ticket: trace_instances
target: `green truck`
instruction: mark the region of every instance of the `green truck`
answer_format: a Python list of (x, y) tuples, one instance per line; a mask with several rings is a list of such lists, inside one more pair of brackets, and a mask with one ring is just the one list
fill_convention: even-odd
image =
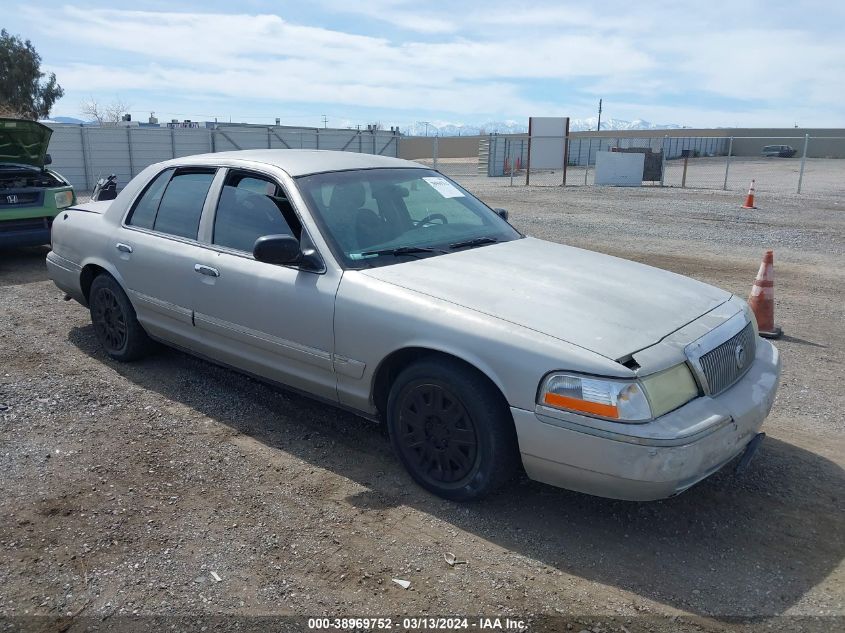
[(76, 203), (73, 188), (68, 181), (59, 174), (46, 168), (52, 162), (47, 151), (52, 129), (36, 121), (0, 118), (0, 248), (49, 244), (52, 221), (61, 210)]

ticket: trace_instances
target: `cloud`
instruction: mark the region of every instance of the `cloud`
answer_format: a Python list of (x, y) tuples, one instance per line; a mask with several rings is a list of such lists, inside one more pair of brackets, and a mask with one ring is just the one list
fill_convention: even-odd
[(318, 4), (322, 6), (327, 10), (341, 14), (354, 15), (380, 21), (407, 30), (427, 34), (435, 34), (452, 33), (459, 30), (460, 26), (458, 22), (450, 17), (450, 12), (435, 14), (425, 12), (425, 5), (421, 6), (419, 2), (410, 2), (406, 0), (368, 0), (367, 2), (351, 3), (346, 0), (319, 0)]
[[(237, 98), (295, 102), (334, 102), (349, 105), (452, 112), (495, 111), (530, 111), (532, 100), (524, 97), (514, 78), (560, 78), (602, 75), (611, 63), (618, 73), (634, 72), (651, 66), (648, 57), (626, 47), (623, 42), (596, 43), (582, 36), (564, 39), (550, 37), (535, 41), (527, 51), (519, 41), (478, 42), (458, 37), (445, 42), (391, 42), (386, 39), (294, 24), (276, 15), (237, 15), (147, 12), (114, 10), (84, 11), (67, 6), (62, 11), (64, 21), (74, 23), (74, 39), (104, 49), (129, 53), (135, 61), (105, 73), (90, 64), (60, 64), (51, 66), (68, 89), (83, 91), (104, 90), (111, 85), (114, 91), (139, 90), (180, 91)], [(590, 53), (587, 60), (575, 61), (584, 50)], [(31, 8), (26, 11), (35, 18), (38, 11)]]
[[(399, 0), (376, 0), (360, 5), (322, 0), (324, 10), (341, 14), (342, 29), (303, 24), (293, 8), (276, 14), (215, 13), (102, 9), (22, 7), (18, 15), (68, 50), (68, 61), (50, 64), (69, 94), (132, 92), (162, 98), (226, 103), (236, 113), (259, 104), (334, 104), (360, 110), (404, 112), (406, 117), (474, 119), (535, 114), (592, 114), (594, 100), (604, 96), (608, 115), (623, 118), (621, 103), (644, 108), (631, 116), (698, 125), (713, 121), (715, 112), (752, 126), (762, 114), (801, 112), (825, 125), (845, 115), (845, 48), (838, 33), (807, 25), (804, 14), (753, 3), (735, 6), (736, 26), (718, 13), (734, 5), (714, 0), (706, 6), (688, 7), (666, 2), (633, 14), (627, 4), (609, 0), (599, 9), (581, 4), (535, 3), (518, 9), (508, 3), (454, 2), (445, 10), (432, 3), (421, 5)], [(93, 59), (119, 55), (120, 63), (110, 67)], [(58, 30), (48, 26), (58, 21), (73, 28)], [(163, 110), (167, 104), (149, 103), (152, 109)]]

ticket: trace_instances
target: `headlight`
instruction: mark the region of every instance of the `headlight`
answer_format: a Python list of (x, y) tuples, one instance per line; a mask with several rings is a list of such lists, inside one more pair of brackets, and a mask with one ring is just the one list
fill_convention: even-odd
[(648, 396), (654, 416), (658, 417), (681, 406), (699, 395), (698, 387), (687, 365), (679, 364), (667, 370), (641, 378), (642, 384)]
[(70, 206), (73, 202), (73, 191), (62, 191), (54, 193), (56, 207), (60, 209)]
[(640, 422), (653, 418), (648, 401), (638, 381), (606, 379), (559, 373), (549, 375), (542, 384), (539, 394), (539, 404), (567, 411), (624, 422)]

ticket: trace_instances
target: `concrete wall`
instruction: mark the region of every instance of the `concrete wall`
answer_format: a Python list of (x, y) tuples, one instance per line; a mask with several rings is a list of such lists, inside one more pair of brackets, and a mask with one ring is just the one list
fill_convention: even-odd
[(325, 149), (398, 156), (399, 136), (389, 131), (368, 132), (355, 130), (251, 126), (221, 126), (217, 128), (100, 127), (58, 124), (52, 124), (53, 132), (48, 150), (53, 160), (52, 168), (67, 178), (78, 191), (91, 191), (98, 178), (113, 173), (117, 175), (119, 189), (146, 167), (157, 162), (194, 154), (244, 149), (271, 148), (279, 149), (290, 148)]

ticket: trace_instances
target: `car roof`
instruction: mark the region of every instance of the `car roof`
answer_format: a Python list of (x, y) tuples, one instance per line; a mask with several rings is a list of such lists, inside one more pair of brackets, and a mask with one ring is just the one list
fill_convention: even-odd
[(241, 161), (248, 163), (262, 163), (279, 167), (293, 177), (317, 173), (358, 169), (385, 168), (427, 168), (426, 166), (415, 162), (387, 156), (343, 151), (296, 149), (252, 149), (195, 155), (172, 161), (182, 164), (195, 164), (199, 165), (229, 163)]

